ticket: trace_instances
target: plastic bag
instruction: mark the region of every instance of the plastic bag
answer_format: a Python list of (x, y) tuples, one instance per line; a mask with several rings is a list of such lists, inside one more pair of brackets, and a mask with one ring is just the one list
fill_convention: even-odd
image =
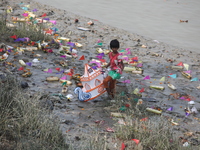
[(112, 70), (108, 72), (108, 75), (112, 77), (114, 79), (120, 79), (121, 78), (121, 74), (115, 71), (116, 70)]

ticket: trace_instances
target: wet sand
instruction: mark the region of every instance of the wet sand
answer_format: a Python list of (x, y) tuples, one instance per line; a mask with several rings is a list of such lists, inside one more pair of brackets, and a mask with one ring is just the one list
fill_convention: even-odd
[[(66, 77), (72, 81), (72, 85), (68, 85), (68, 93), (61, 93), (62, 89), (62, 83), (58, 82), (50, 82), (46, 81), (46, 77), (52, 76), (61, 77), (65, 75), (61, 74), (57, 74), (58, 72), (55, 68), (68, 69), (74, 69), (74, 74), (84, 74), (84, 64), (87, 63), (93, 59), (97, 59), (98, 52), (96, 52), (96, 48), (109, 49), (109, 42), (113, 39), (118, 39), (120, 43), (120, 50), (125, 49), (125, 55), (130, 58), (137, 57), (142, 64), (143, 74), (132, 74), (134, 73), (124, 71), (123, 78), (119, 79), (119, 82), (130, 80), (130, 83), (123, 83), (124, 88), (118, 87), (118, 92), (124, 92), (128, 95), (132, 93), (137, 87), (140, 91), (143, 87), (145, 91), (141, 93), (143, 98), (154, 98), (158, 102), (147, 102), (143, 100), (150, 107), (159, 107), (163, 110), (162, 114), (174, 119), (174, 121), (179, 123), (179, 128), (186, 129), (193, 132), (199, 131), (200, 104), (199, 91), (198, 86), (200, 86), (200, 54), (169, 45), (143, 36), (109, 26), (91, 18), (82, 17), (66, 11), (57, 9), (47, 5), (42, 5), (36, 2), (23, 1), (23, 5), (30, 4), (30, 10), (37, 9), (36, 15), (40, 16), (45, 13), (52, 15), (46, 16), (52, 20), (56, 20), (57, 24), (51, 26), (58, 28), (58, 33), (63, 37), (70, 38), (71, 42), (77, 42), (83, 44), (82, 48), (76, 47), (78, 57), (74, 59), (67, 57), (62, 59), (58, 53), (58, 49), (52, 48), (53, 53), (45, 53), (40, 50), (34, 51), (34, 55), (32, 52), (26, 51), (21, 55), (10, 54), (7, 60), (0, 62), (1, 68), (0, 73), (11, 74), (28, 83), (30, 95), (34, 94), (37, 92), (43, 92), (49, 95), (48, 101), (43, 101), (43, 103), (47, 103), (53, 110), (53, 114), (60, 119), (61, 125), (61, 129), (65, 137), (74, 140), (77, 136), (79, 137), (87, 135), (95, 131), (95, 120), (105, 120), (106, 125), (101, 128), (100, 132), (105, 131), (105, 126), (109, 126), (112, 127), (114, 121), (110, 119), (109, 112), (103, 109), (108, 100), (106, 93), (99, 97), (94, 101), (84, 102), (80, 102), (74, 92), (76, 86), (75, 81), (70, 79), (70, 75)], [(32, 76), (24, 78), (20, 75), (24, 72), (18, 70), (21, 66), (17, 60), (23, 59), (27, 62), (32, 62), (33, 58), (38, 58), (40, 63), (37, 67), (28, 66), (24, 67), (31, 70)], [(191, 70), (191, 79), (185, 78), (181, 73), (181, 71), (188, 71), (184, 66), (182, 70), (171, 69), (171, 66), (175, 66), (181, 62), (189, 65), (188, 70)], [(18, 16), (24, 13), (24, 12), (15, 1), (9, 1), (9, 5), (14, 9), (13, 13), (8, 15), (8, 18), (12, 16)], [(188, 106), (188, 96), (190, 101), (194, 101), (198, 113), (186, 116), (184, 109)], [(71, 94), (75, 97), (69, 100), (59, 98), (58, 93), (65, 95)], [(152, 85), (164, 86), (165, 90), (157, 90), (148, 87)], [(166, 85), (170, 83), (174, 85), (178, 89), (173, 91)], [(4, 42), (4, 43), (10, 46), (17, 46), (18, 44), (14, 42)], [(91, 31), (86, 31), (78, 30), (77, 27), (82, 27), (89, 28)], [(65, 67), (60, 66), (60, 61), (64, 61), (67, 60), (67, 66)], [(16, 67), (3, 64), (5, 62), (10, 62), (16, 65)], [(47, 68), (52, 69), (52, 73), (46, 73), (43, 71)], [(75, 147), (85, 140), (81, 141), (74, 141)], [(86, 24), (91, 20), (95, 25), (90, 25)], [(85, 56), (85, 60), (78, 60), (83, 55)], [(102, 41), (102, 46), (98, 46), (98, 41)], [(173, 107), (173, 111), (167, 111), (169, 107)], [(125, 64), (126, 67), (133, 67), (133, 65)], [(160, 81), (161, 77), (165, 77), (165, 81)], [(198, 78), (198, 81), (190, 81), (194, 78)], [(79, 19), (79, 23), (75, 23), (75, 19)], [(171, 77), (168, 75), (176, 75), (176, 78)], [(146, 80), (143, 79), (148, 76), (151, 78)], [(108, 61), (108, 57), (106, 56), (103, 58)], [(40, 57), (35, 56), (35, 54), (40, 54)], [(178, 97), (175, 93), (179, 93)], [(5, 68), (8, 68), (8, 72)]]

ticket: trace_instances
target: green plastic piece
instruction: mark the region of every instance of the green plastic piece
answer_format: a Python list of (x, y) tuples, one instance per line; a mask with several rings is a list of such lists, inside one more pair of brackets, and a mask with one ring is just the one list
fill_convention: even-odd
[(125, 50), (123, 49), (118, 52), (125, 52)]
[(138, 98), (136, 98), (132, 99), (136, 102), (138, 102)]
[(125, 96), (125, 92), (123, 90), (120, 94), (120, 96)]
[(96, 45), (101, 46), (103, 45), (103, 43), (99, 43)]
[(121, 108), (120, 106), (120, 111), (125, 111), (126, 109), (125, 105), (124, 107), (123, 105)]
[(108, 72), (108, 75), (112, 77), (114, 79), (120, 79), (121, 78), (121, 74), (115, 71), (116, 70), (112, 70)]

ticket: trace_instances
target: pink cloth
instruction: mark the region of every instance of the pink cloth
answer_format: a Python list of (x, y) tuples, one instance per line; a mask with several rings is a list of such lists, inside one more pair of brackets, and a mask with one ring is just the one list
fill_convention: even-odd
[(121, 62), (123, 60), (119, 59), (118, 60), (118, 56), (121, 54), (118, 53), (113, 55), (113, 52), (110, 52), (109, 55), (110, 60), (110, 64), (111, 70), (118, 70), (120, 74), (122, 74), (122, 70), (121, 67), (122, 69)]

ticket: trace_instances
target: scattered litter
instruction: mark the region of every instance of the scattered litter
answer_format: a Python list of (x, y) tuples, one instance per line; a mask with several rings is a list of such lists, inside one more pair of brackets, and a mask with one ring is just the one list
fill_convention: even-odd
[(26, 66), (26, 64), (23, 60), (19, 60), (20, 65), (22, 66)]
[(115, 132), (112, 128), (109, 127), (105, 129), (107, 130), (105, 131), (110, 132)]
[(114, 117), (123, 117), (125, 116), (121, 113), (117, 113), (111, 112), (111, 116)]
[(90, 31), (90, 29), (88, 28), (81, 27), (77, 27), (77, 29), (85, 31)]
[(181, 74), (185, 77), (189, 79), (193, 78), (192, 77), (190, 74), (182, 71)]
[(166, 88), (162, 86), (153, 85), (151, 85), (148, 87), (159, 90), (164, 90)]
[(188, 20), (180, 20), (180, 23), (184, 22), (188, 23)]
[(176, 87), (175, 86), (171, 84), (167, 84), (170, 89), (175, 90), (176, 90)]
[(188, 141), (187, 143), (186, 141), (183, 145), (183, 147), (188, 147), (189, 145)]
[(72, 99), (75, 97), (71, 94), (67, 94), (69, 95), (66, 95), (67, 99), (71, 100)]
[(161, 114), (163, 112), (152, 108), (146, 108), (147, 111), (152, 112), (156, 114)]
[(47, 81), (59, 81), (59, 78), (54, 76), (49, 76), (51, 77), (47, 77), (46, 80)]
[(144, 101), (151, 102), (157, 102), (159, 101), (154, 98), (140, 98)]

